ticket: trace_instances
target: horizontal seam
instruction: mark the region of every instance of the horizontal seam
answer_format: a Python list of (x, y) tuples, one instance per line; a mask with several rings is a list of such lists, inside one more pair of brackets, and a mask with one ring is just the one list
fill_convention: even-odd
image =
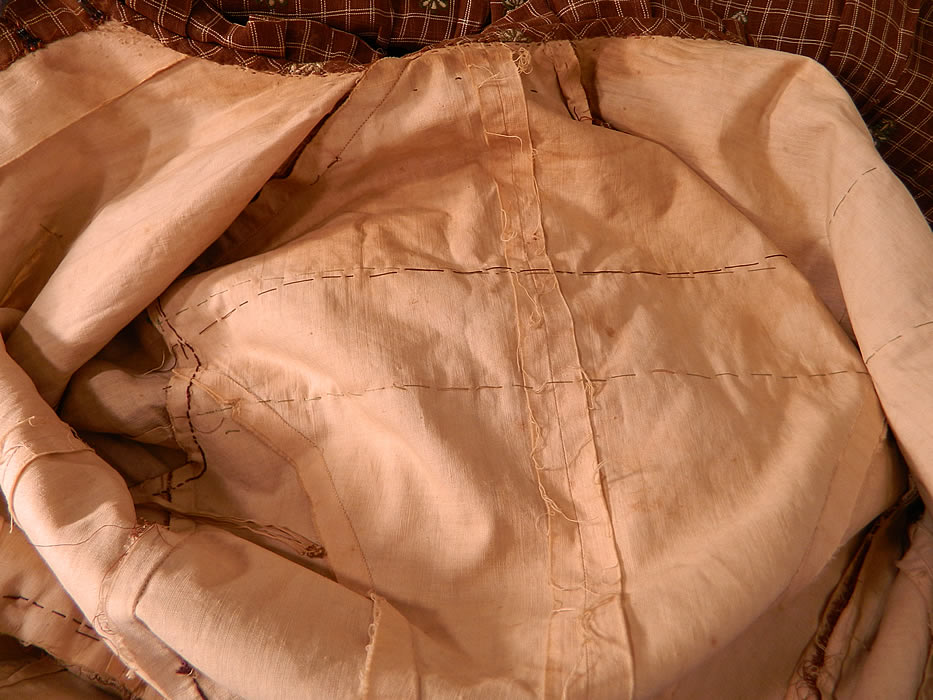
[[(762, 261), (725, 265), (721, 267), (696, 270), (658, 271), (639, 269), (611, 269), (573, 270), (553, 268), (516, 268), (508, 266), (490, 266), (473, 269), (465, 269), (449, 267), (402, 267), (398, 266), (341, 268), (307, 272), (290, 280), (284, 276), (253, 278), (241, 280), (227, 288), (213, 292), (203, 299), (176, 310), (172, 316), (176, 317), (193, 308), (205, 305), (213, 298), (229, 292), (232, 288), (253, 282), (263, 282), (278, 281), (278, 285), (257, 291), (256, 297), (271, 293), (290, 286), (324, 280), (360, 278), (375, 279), (403, 273), (450, 273), (464, 276), (483, 275), (566, 275), (588, 277), (603, 275), (639, 275), (659, 277), (667, 279), (694, 279), (698, 277), (746, 272), (771, 271), (779, 268), (772, 265), (761, 267)], [(246, 300), (233, 307), (215, 321), (223, 320), (250, 301)], [(788, 257), (783, 254), (765, 256), (764, 261)]]
[[(441, 392), (478, 392), (484, 390), (520, 389), (541, 393), (551, 386), (584, 383), (604, 383), (615, 380), (629, 378), (649, 377), (662, 374), (702, 379), (712, 381), (729, 377), (739, 379), (746, 377), (758, 380), (791, 380), (825, 378), (849, 374), (869, 376), (869, 372), (860, 370), (841, 370), (819, 373), (786, 374), (767, 372), (749, 372), (745, 373), (723, 372), (707, 374), (658, 368), (644, 372), (615, 374), (602, 378), (597, 378), (558, 380), (548, 380), (536, 386), (518, 383), (453, 386), (435, 385), (417, 382), (401, 383), (395, 382), (382, 386), (368, 388), (357, 391), (337, 392), (325, 392), (321, 394), (304, 397), (269, 398), (246, 402), (238, 401), (237, 406), (247, 405), (278, 404), (316, 401), (330, 398), (361, 397), (368, 393), (393, 390), (423, 390)], [(234, 410), (235, 406), (226, 406), (215, 409), (190, 414), (196, 416), (212, 415)]]
[(29, 604), (30, 607), (41, 609), (54, 615), (63, 620), (78, 624), (78, 627), (74, 631), (82, 636), (97, 642), (101, 641), (100, 637), (82, 631), (82, 627), (86, 627), (93, 632), (93, 628), (83, 620), (66, 614), (42, 604), (32, 598), (17, 594), (13, 595), (8, 594), (0, 596), (4, 600), (21, 601)]

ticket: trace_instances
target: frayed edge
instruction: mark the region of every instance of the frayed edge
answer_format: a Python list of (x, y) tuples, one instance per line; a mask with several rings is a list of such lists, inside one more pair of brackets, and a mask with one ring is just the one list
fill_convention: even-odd
[(369, 697), (370, 685), (370, 680), (377, 639), (382, 615), (381, 603), (385, 602), (383, 598), (374, 593), (370, 593), (370, 597), (373, 602), (373, 613), (372, 620), (368, 629), (368, 637), (369, 641), (365, 648), (366, 656), (361, 674), (360, 685), (358, 693), (359, 698), (364, 699)]

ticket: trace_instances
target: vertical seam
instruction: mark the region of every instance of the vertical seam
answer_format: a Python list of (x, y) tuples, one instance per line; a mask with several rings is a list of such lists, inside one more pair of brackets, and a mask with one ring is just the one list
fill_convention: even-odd
[[(203, 363), (193, 346), (182, 338), (178, 331), (168, 319), (162, 306), (161, 297), (155, 301), (160, 323), (164, 322), (179, 341), (179, 347), (186, 356), (185, 348), (189, 349), (194, 359), (196, 364), (188, 378), (185, 390), (185, 415), (191, 440), (199, 453), (201, 460), (201, 469), (194, 475), (176, 484), (171, 484), (171, 476), (172, 472), (168, 472), (166, 477), (167, 481), (164, 491), (167, 500), (171, 501), (172, 491), (186, 484), (199, 479), (207, 472), (207, 463), (206, 454), (197, 437), (191, 410), (192, 392), (199, 374), (203, 368)], [(177, 437), (177, 431), (172, 424), (173, 431)], [(171, 412), (168, 413), (171, 420)]]
[[(530, 422), (528, 439), (531, 471), (539, 491), (545, 492), (541, 472), (537, 467), (535, 454), (536, 444), (535, 432), (537, 423), (526, 383), (528, 375), (526, 371), (522, 351), (524, 335), (519, 309), (522, 291), (520, 279), (515, 275), (511, 275), (516, 335), (516, 363), (519, 377), (525, 393), (525, 409)], [(545, 503), (545, 513), (547, 520), (547, 529), (545, 544), (548, 589), (551, 597), (551, 610), (554, 606), (554, 589), (553, 582), (554, 568), (552, 538), (552, 521), (554, 516), (549, 505)], [(553, 614), (548, 619), (546, 627), (547, 633), (544, 648), (544, 657), (542, 687), (546, 693), (553, 639)], [(508, 251), (509, 232), (507, 228), (510, 220), (507, 213), (505, 219), (500, 225), (500, 242), (505, 263), (511, 267)], [(509, 164), (512, 182), (515, 182), (515, 153), (509, 148)], [(480, 116), (483, 121), (483, 100), (479, 93), (479, 87), (473, 78), (473, 83), (480, 112)], [(505, 114), (505, 108), (498, 82), (495, 82), (500, 113)], [(502, 193), (496, 175), (491, 175), (502, 208)], [(490, 50), (486, 47), (482, 47), (483, 58), (488, 65)], [(466, 51), (462, 51), (469, 76), (474, 77), (466, 56)], [(484, 133), (485, 152), (490, 153), (488, 136)], [(525, 267), (530, 267), (526, 255)], [(471, 49), (478, 53), (479, 48)]]
[[(576, 504), (568, 462), (569, 457), (567, 453), (557, 394), (555, 390), (552, 394), (554, 414), (564, 462), (564, 476), (566, 480), (571, 509), (571, 519), (575, 523), (580, 551), (580, 561), (583, 579), (584, 601), (589, 597), (589, 574), (587, 568), (583, 534), (577, 514)], [(553, 271), (553, 265), (546, 251), (541, 210), (540, 195), (534, 177), (534, 161), (532, 151), (530, 127), (528, 123), (526, 106), (526, 117), (523, 135), (527, 135), (529, 143), (529, 155), (531, 170), (531, 184), (534, 195), (534, 201), (538, 208), (538, 225), (536, 229), (541, 231), (543, 254), (548, 260), (549, 267)], [(550, 339), (550, 332), (545, 312), (539, 310), (544, 331), (545, 356), (547, 360), (549, 378), (553, 379), (552, 353)], [(586, 680), (585, 697), (590, 698), (590, 658), (584, 635), (581, 641)], [(523, 226), (518, 234), (526, 265), (531, 265), (530, 261), (523, 215), (520, 220)], [(537, 308), (541, 310), (541, 288), (535, 276), (531, 276), (535, 295), (532, 300)], [(510, 162), (512, 181), (518, 190), (516, 179), (514, 151), (510, 149)], [(506, 112), (500, 84), (496, 81), (496, 90), (503, 116)], [(518, 285), (525, 289), (521, 284), (521, 280), (516, 280)], [(547, 505), (550, 517), (551, 507)], [(521, 83), (520, 74), (517, 80)]]

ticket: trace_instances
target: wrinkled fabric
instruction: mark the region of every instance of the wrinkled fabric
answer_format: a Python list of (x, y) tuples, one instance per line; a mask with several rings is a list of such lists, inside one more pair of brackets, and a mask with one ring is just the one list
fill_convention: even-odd
[(443, 42), (469, 40), (524, 42), (608, 36), (655, 35), (725, 40), (808, 56), (825, 65), (849, 92), (866, 121), (885, 160), (912, 192), (929, 221), (933, 221), (933, 6), (932, 0), (852, 0), (842, 3), (793, 3), (669, 0), (654, 3), (612, 0), (492, 0), (488, 2), (449, 0), (409, 0), (399, 3), (364, 3), (298, 0), (10, 0), (0, 4), (0, 68), (49, 42), (92, 27), (109, 16), (150, 35), (178, 51), (211, 60), (282, 73), (339, 72), (355, 70), (385, 55), (399, 55)]
[[(34, 53), (0, 74), (6, 101), (0, 155), (1, 278), (0, 481), (10, 520), (0, 532), (0, 632), (42, 648), (97, 687), (142, 698), (470, 697), (683, 698), (911, 697), (930, 691), (931, 525), (922, 503), (933, 481), (933, 343), (933, 236), (910, 194), (884, 163), (851, 100), (829, 73), (809, 59), (725, 43), (646, 38), (459, 45), (377, 62), (361, 73), (284, 77), (187, 58), (109, 23)], [(103, 59), (122, 70), (80, 70)]]

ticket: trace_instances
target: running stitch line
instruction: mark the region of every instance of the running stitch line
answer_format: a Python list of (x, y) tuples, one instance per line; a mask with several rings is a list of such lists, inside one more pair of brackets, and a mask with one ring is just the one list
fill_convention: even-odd
[(41, 604), (32, 598), (20, 595), (8, 595), (2, 595), (2, 599), (17, 601), (23, 601), (34, 607), (45, 610), (66, 621), (70, 621), (78, 625), (74, 632), (94, 641), (101, 642), (101, 637), (84, 632), (81, 628), (86, 626), (92, 633), (95, 630), (83, 620), (74, 617), (70, 617), (66, 614)]
[[(886, 341), (882, 344), (864, 360), (866, 364), (883, 349), (892, 343), (904, 337), (904, 333), (902, 332)], [(933, 325), (933, 320), (930, 320), (913, 325), (909, 330), (914, 330), (929, 325)]]
[[(395, 382), (382, 386), (368, 388), (357, 391), (330, 392), (304, 397), (269, 398), (253, 401), (240, 401), (237, 405), (264, 404), (278, 404), (317, 401), (329, 398), (361, 397), (366, 393), (392, 390), (407, 391), (413, 389), (442, 392), (457, 391), (473, 391), (511, 389), (531, 390), (536, 393), (543, 393), (549, 386), (584, 383), (584, 379), (571, 379), (569, 380), (548, 380), (537, 386), (519, 383), (500, 384), (492, 385), (488, 384), (457, 386), (432, 385), (423, 383), (403, 383)], [(604, 383), (619, 379), (646, 377), (659, 374), (688, 377), (712, 381), (728, 377), (740, 379), (744, 376), (752, 379), (793, 380), (836, 377), (845, 374), (851, 374), (868, 376), (870, 372), (859, 370), (841, 370), (819, 373), (784, 374), (764, 372), (754, 372), (743, 374), (732, 372), (720, 372), (711, 375), (700, 373), (657, 368), (641, 373), (627, 373), (613, 374), (603, 378), (588, 378), (591, 383)], [(190, 414), (194, 416), (204, 416), (233, 411), (233, 406), (226, 406), (215, 409)], [(173, 417), (182, 420), (186, 415)]]
[(166, 476), (168, 482), (163, 492), (167, 500), (171, 501), (173, 491), (178, 488), (190, 482), (200, 479), (207, 472), (207, 463), (206, 454), (197, 437), (196, 430), (192, 418), (191, 404), (192, 400), (192, 391), (198, 375), (203, 368), (203, 364), (194, 347), (184, 340), (168, 319), (162, 306), (160, 298), (156, 303), (159, 316), (158, 321), (160, 325), (163, 321), (170, 330), (174, 334), (185, 357), (189, 357), (185, 348), (190, 350), (196, 364), (187, 380), (187, 385), (185, 390), (186, 420), (191, 438), (201, 458), (201, 467), (196, 474), (176, 484), (171, 484), (172, 472), (168, 472)]
[[(203, 300), (175, 311), (175, 317), (192, 308), (202, 306), (213, 298), (228, 292), (234, 287), (256, 281), (282, 280), (281, 284), (261, 290), (256, 293), (256, 297), (275, 292), (284, 287), (321, 280), (348, 279), (359, 277), (374, 279), (402, 273), (448, 273), (467, 276), (474, 275), (529, 275), (558, 274), (576, 276), (621, 275), (643, 275), (676, 279), (693, 279), (706, 275), (729, 274), (772, 270), (779, 269), (774, 266), (760, 267), (762, 261), (757, 261), (708, 269), (673, 271), (666, 272), (638, 269), (631, 270), (615, 269), (576, 270), (539, 268), (516, 268), (508, 266), (491, 266), (475, 269), (413, 267), (388, 266), (383, 268), (359, 267), (297, 273), (303, 276), (287, 281), (282, 277), (247, 278), (236, 283), (229, 288), (211, 293)], [(763, 259), (788, 258), (783, 254), (772, 254)]]

